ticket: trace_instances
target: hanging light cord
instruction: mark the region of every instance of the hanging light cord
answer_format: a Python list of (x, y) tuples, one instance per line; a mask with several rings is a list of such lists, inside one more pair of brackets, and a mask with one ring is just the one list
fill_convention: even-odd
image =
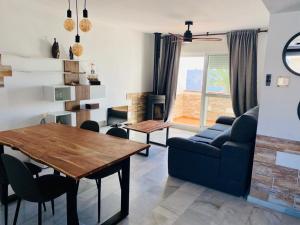
[(77, 24), (77, 36), (79, 33), (79, 26), (78, 23), (79, 25), (78, 12), (78, 0), (76, 0), (76, 10)]
[(68, 0), (69, 9), (69, 11), (71, 7), (70, 4), (70, 0)]
[(86, 9), (86, 5), (87, 1), (85, 0), (84, 5), (85, 10)]

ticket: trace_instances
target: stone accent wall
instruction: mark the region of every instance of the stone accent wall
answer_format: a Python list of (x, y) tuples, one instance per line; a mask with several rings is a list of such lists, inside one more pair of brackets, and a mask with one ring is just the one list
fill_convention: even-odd
[(278, 165), (276, 164), (277, 152), (283, 152), (290, 153), (295, 155), (295, 157), (300, 157), (300, 142), (293, 141), (282, 139), (258, 135), (256, 142), (256, 146), (255, 151), (250, 196), (285, 207), (300, 211), (300, 170)]
[[(185, 91), (177, 94), (176, 99), (175, 105), (173, 111), (173, 119), (182, 117), (196, 119), (200, 120), (201, 102), (201, 92), (195, 92)], [(234, 114), (232, 108), (231, 98), (212, 97), (208, 97), (207, 102), (208, 106), (207, 107), (207, 121), (206, 125), (209, 126), (214, 124), (217, 118), (221, 115), (233, 116)]]
[(128, 93), (126, 97), (126, 98), (128, 102), (128, 122), (131, 123), (135, 123), (140, 122), (146, 120), (146, 113), (147, 96), (151, 93), (146, 92), (143, 92), (139, 93)]

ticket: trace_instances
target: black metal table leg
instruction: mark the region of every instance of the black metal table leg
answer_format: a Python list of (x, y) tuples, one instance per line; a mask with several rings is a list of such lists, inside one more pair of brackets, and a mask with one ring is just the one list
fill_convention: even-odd
[[(149, 156), (149, 149), (148, 147), (145, 151), (145, 152), (146, 153), (142, 152), (137, 153), (137, 154), (147, 157)], [(146, 142), (147, 144), (151, 143), (150, 140), (150, 133), (147, 133), (147, 138)]]
[(122, 169), (122, 182), (121, 187), (122, 185), (121, 194), (121, 211), (117, 213), (109, 219), (102, 224), (103, 225), (114, 225), (118, 223), (122, 220), (128, 216), (129, 212), (129, 199), (130, 179), (130, 158), (123, 160), (121, 167)]
[(79, 225), (79, 222), (77, 210), (77, 185), (78, 187), (76, 180), (75, 180), (71, 178), (70, 179), (72, 183), (72, 184), (69, 191), (67, 193), (67, 224), (70, 225)]
[(166, 140), (165, 144), (152, 141), (149, 141), (150, 144), (153, 144), (164, 147), (167, 147), (167, 141), (169, 137), (169, 127), (167, 127), (166, 130)]

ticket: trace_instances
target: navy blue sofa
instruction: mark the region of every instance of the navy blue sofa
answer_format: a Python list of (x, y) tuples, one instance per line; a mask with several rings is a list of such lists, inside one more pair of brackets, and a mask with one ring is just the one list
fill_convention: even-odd
[(259, 108), (255, 107), (238, 118), (224, 117), (218, 118), (215, 125), (188, 139), (181, 138), (177, 137), (168, 139), (167, 143), (168, 147), (168, 167), (169, 175), (225, 192), (237, 196), (247, 196), (251, 180), (251, 176), (257, 126), (258, 114)]

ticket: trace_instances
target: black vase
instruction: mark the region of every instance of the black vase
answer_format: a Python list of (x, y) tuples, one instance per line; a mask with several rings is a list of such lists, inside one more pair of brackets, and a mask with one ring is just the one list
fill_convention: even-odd
[(52, 46), (52, 57), (58, 59), (60, 56), (59, 45), (57, 41), (56, 42), (56, 38), (54, 38), (54, 42)]
[(72, 49), (72, 48), (70, 45), (69, 52), (69, 56), (70, 60), (73, 60), (74, 59), (74, 55)]

